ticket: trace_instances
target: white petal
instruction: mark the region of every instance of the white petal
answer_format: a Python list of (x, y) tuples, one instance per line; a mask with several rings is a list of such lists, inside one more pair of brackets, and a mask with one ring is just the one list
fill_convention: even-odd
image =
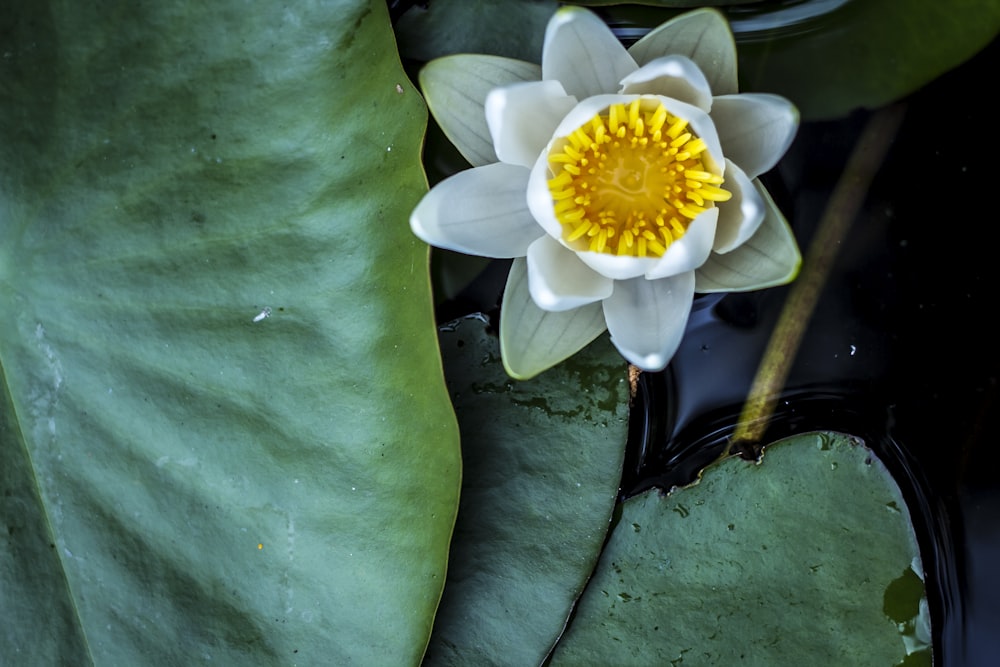
[(754, 186), (765, 205), (765, 217), (755, 234), (728, 254), (712, 254), (705, 264), (696, 271), (696, 292), (748, 291), (787, 283), (795, 278), (801, 265), (801, 256), (794, 236), (785, 219), (759, 181), (754, 181)]
[(558, 81), (538, 81), (513, 84), (493, 89), (487, 96), (485, 104), (485, 114), (496, 154), (500, 161), (531, 168), (551, 139), (555, 128), (578, 101), (567, 95)]
[(667, 278), (651, 281), (640, 278), (616, 283), (614, 293), (603, 304), (606, 321), (614, 344), (628, 361), (646, 371), (658, 371), (666, 367), (681, 342), (690, 312), (694, 291), (694, 274), (690, 272)]
[(410, 220), (412, 230), (419, 238), (432, 245), (464, 253), (499, 258), (524, 256), (530, 244), (545, 233), (528, 210), (525, 194), (530, 171), (523, 167), (496, 163), (460, 172), (439, 183), (427, 193), (414, 210)]
[(484, 111), (487, 94), (495, 87), (521, 81), (540, 80), (542, 71), (538, 65), (496, 56), (459, 54), (431, 60), (419, 73), (419, 81), (429, 109), (447, 137), (472, 166), (483, 166), (497, 161)]
[(565, 311), (602, 300), (612, 294), (613, 281), (595, 272), (577, 258), (577, 254), (548, 235), (544, 235), (528, 247), (527, 260), (530, 293), (536, 304), (545, 311)]
[(513, 261), (504, 292), (501, 308), (499, 333), (501, 355), (504, 366), (510, 376), (516, 379), (528, 379), (557, 364), (580, 350), (606, 330), (602, 303), (592, 303), (570, 311), (551, 312), (540, 309), (529, 294), (526, 259), (518, 258)]
[(717, 253), (725, 253), (729, 252), (747, 240), (756, 232), (764, 218), (765, 212), (764, 201), (755, 188), (752, 181), (748, 178), (741, 168), (727, 159), (724, 188), (733, 194), (729, 201), (718, 203), (719, 217), (713, 250)]
[(735, 42), (727, 21), (719, 12), (713, 9), (701, 9), (680, 15), (656, 28), (630, 47), (629, 52), (641, 66), (661, 56), (668, 55), (683, 55), (691, 58), (705, 74), (712, 91), (717, 95), (737, 93), (737, 66)]
[(592, 12), (577, 7), (563, 7), (555, 13), (547, 26), (542, 55), (542, 78), (546, 80), (553, 79), (560, 81), (567, 93), (580, 99), (604, 93), (614, 93), (619, 91), (619, 82), (630, 73), (637, 69), (636, 63), (606, 25)]
[(686, 57), (673, 55), (654, 59), (622, 80), (622, 94), (654, 94), (673, 98), (695, 106), (707, 112), (712, 108), (712, 93), (706, 77), (693, 61)]
[(716, 233), (719, 214), (718, 207), (713, 207), (698, 215), (690, 224), (685, 234), (669, 246), (663, 256), (657, 259), (655, 266), (651, 267), (645, 275), (647, 279), (654, 280), (668, 277), (692, 271), (703, 264), (711, 253)]
[(799, 122), (798, 109), (783, 97), (769, 94), (741, 94), (715, 98), (711, 113), (726, 157), (740, 166), (749, 178), (753, 179), (772, 168), (792, 144)]

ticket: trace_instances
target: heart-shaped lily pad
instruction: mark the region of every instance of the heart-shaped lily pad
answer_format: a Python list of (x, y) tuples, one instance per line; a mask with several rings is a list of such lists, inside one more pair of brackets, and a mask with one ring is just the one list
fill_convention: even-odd
[(556, 648), (552, 665), (608, 664), (621, 665), (795, 665), (824, 664), (865, 665), (930, 664), (929, 631), (922, 583), (923, 571), (908, 511), (899, 490), (883, 464), (855, 438), (834, 433), (811, 433), (786, 439), (767, 447), (761, 465), (734, 458), (709, 466), (696, 485), (664, 495), (655, 489), (626, 501), (598, 565), (568, 629)]

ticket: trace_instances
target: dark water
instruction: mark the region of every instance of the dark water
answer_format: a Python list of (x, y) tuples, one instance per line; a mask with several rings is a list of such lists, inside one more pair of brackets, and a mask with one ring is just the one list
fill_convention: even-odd
[[(834, 429), (862, 436), (890, 468), (905, 494), (917, 528), (925, 568), (935, 639), (935, 665), (1000, 665), (1000, 577), (995, 566), (1000, 562), (1000, 457), (994, 432), (1000, 359), (995, 318), (998, 278), (996, 199), (985, 190), (995, 174), (996, 132), (983, 83), (996, 73), (997, 45), (908, 99), (902, 126), (856, 220), (845, 237), (766, 436), (769, 441), (801, 430)], [(681, 350), (665, 373), (643, 375), (632, 426), (630, 459), (623, 480), (623, 494), (686, 483), (724, 448), (789, 287), (756, 293), (698, 298)], [(805, 250), (850, 152), (870, 114), (860, 112), (845, 121), (805, 124), (788, 155), (766, 181)]]
[[(771, 40), (775, 38), (807, 34), (827, 27), (826, 18), (849, 3), (867, 0), (741, 0), (728, 5), (723, 4), (716, 7), (724, 12), (739, 43)], [(608, 23), (620, 40), (626, 43), (636, 41), (647, 33), (650, 25), (658, 25), (664, 18), (664, 9), (632, 4), (592, 8)], [(691, 7), (698, 7), (698, 2), (686, 3)]]
[[(835, 429), (862, 437), (891, 470), (902, 489), (915, 523), (925, 568), (934, 635), (935, 664), (952, 667), (1000, 664), (1000, 499), (998, 438), (993, 434), (1000, 367), (996, 326), (1000, 262), (997, 242), (1000, 213), (995, 192), (997, 135), (988, 83), (995, 79), (1000, 49), (995, 45), (905, 100), (904, 120), (857, 216), (839, 246), (836, 259), (764, 440), (813, 429)], [(744, 294), (702, 296), (697, 299), (683, 344), (666, 372), (641, 375), (622, 485), (623, 497), (654, 485), (665, 488), (688, 482), (726, 447), (789, 287)], [(763, 180), (791, 223), (804, 253), (870, 113), (860, 111), (840, 121), (804, 124), (787, 157)], [(729, 12), (735, 27), (746, 36), (759, 29), (811, 31), (817, 12), (834, 9), (838, 1), (786, 2), (753, 3)], [(438, 308), (441, 322), (473, 311), (494, 312), (506, 273), (506, 263), (496, 261), (467, 291)], [(430, 181), (460, 168), (431, 129), (427, 152)], [(627, 42), (631, 36), (626, 16), (615, 28)], [(759, 23), (761, 5), (769, 7), (772, 24)]]

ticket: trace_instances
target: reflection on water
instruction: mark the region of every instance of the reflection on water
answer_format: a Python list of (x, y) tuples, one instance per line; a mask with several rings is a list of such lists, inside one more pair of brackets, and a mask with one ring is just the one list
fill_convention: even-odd
[(787, 0), (783, 2), (754, 3), (735, 6), (729, 9), (728, 16), (732, 28), (738, 39), (745, 41), (771, 38), (796, 34), (800, 35), (819, 29), (822, 20), (827, 19), (835, 12), (854, 0)]
[[(737, 40), (743, 43), (796, 35), (803, 35), (824, 28), (829, 20), (836, 17), (836, 13), (857, 0), (776, 0), (760, 2), (747, 2), (717, 7), (725, 12)], [(618, 38), (627, 43), (635, 42), (649, 32), (650, 26), (659, 24), (663, 17), (663, 10), (650, 8), (625, 8), (617, 7), (600, 10)]]

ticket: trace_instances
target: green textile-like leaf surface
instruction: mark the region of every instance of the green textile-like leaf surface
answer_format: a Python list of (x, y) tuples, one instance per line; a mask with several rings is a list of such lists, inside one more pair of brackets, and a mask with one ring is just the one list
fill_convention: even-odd
[(607, 530), (618, 489), (627, 430), (628, 390), (625, 364), (605, 336), (569, 360), (531, 380), (517, 383), (507, 376), (499, 360), (498, 341), (477, 318), (466, 318), (440, 334), (445, 370), (460, 424), (465, 475), (447, 582), (427, 657), (427, 665), (538, 665), (551, 648), (596, 561)]
[(0, 359), (0, 616), (0, 660), (14, 664), (416, 664), (422, 655), (441, 590), (460, 477), (457, 430), (443, 382), (431, 315), (426, 246), (411, 236), (407, 215), (425, 188), (418, 161), (426, 110), (399, 67), (384, 3), (378, 0), (296, 4), (257, 2), (17, 2), (0, 7)]
[(812, 432), (784, 440), (767, 447), (761, 466), (732, 458), (706, 468), (699, 483), (663, 497), (656, 489), (627, 501), (568, 630), (556, 648), (552, 665), (610, 664), (619, 665), (799, 665), (822, 664), (864, 665), (931, 664), (922, 580), (923, 572), (906, 506), (887, 470), (869, 451), (847, 435)]

